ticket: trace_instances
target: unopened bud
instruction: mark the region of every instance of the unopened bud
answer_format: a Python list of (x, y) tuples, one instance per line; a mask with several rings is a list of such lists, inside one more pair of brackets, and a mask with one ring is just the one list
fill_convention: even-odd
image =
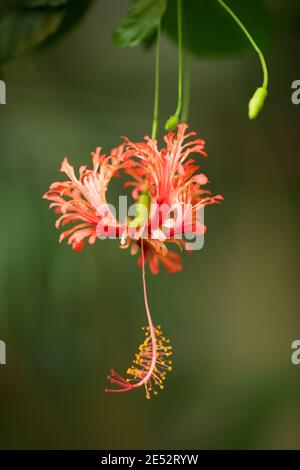
[(257, 117), (264, 105), (265, 99), (266, 99), (268, 94), (267, 89), (263, 87), (258, 87), (249, 102), (249, 114), (248, 112), (249, 119), (253, 120)]
[(165, 126), (165, 130), (168, 131), (176, 129), (179, 123), (179, 119), (176, 115), (172, 115), (166, 122)]

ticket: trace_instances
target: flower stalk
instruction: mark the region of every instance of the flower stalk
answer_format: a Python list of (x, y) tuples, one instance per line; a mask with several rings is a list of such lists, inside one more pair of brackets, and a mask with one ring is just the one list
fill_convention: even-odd
[(165, 124), (165, 129), (168, 131), (176, 129), (180, 121), (180, 115), (182, 107), (183, 99), (183, 29), (182, 22), (183, 24), (182, 17), (182, 0), (177, 0), (177, 18), (178, 40), (178, 92), (177, 105), (175, 113), (171, 115)]
[(155, 83), (154, 106), (154, 111), (152, 127), (152, 138), (154, 141), (157, 137), (158, 124), (159, 114), (159, 91), (160, 69), (160, 51), (161, 29), (161, 23), (159, 23), (157, 30), (156, 48), (155, 71)]
[(263, 54), (261, 50), (250, 33), (242, 22), (238, 17), (225, 2), (224, 0), (217, 0), (220, 5), (233, 19), (239, 27), (243, 32), (257, 53), (261, 64), (263, 75), (263, 82), (261, 86), (257, 88), (254, 94), (250, 100), (248, 106), (249, 110), (248, 113), (249, 119), (254, 120), (258, 115), (263, 107), (266, 98), (268, 94), (268, 70), (266, 62)]

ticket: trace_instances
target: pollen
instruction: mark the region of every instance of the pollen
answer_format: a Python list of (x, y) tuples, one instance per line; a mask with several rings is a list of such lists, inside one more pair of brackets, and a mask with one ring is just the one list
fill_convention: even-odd
[(169, 359), (172, 355), (172, 346), (169, 344), (170, 340), (163, 335), (160, 325), (154, 328), (156, 341), (156, 356), (154, 369), (150, 376), (149, 375), (154, 349), (150, 334), (150, 330), (149, 327), (143, 327), (145, 334), (145, 341), (139, 346), (139, 351), (135, 356), (132, 366), (128, 369), (127, 373), (132, 377), (131, 381), (134, 387), (138, 386), (141, 379), (147, 378), (147, 380), (144, 384), (147, 400), (151, 398), (151, 394), (157, 395), (158, 391), (164, 389), (164, 380), (165, 382), (167, 372), (172, 371), (172, 361)]
[(155, 340), (153, 341), (149, 326), (142, 328), (145, 334), (144, 342), (140, 345), (138, 353), (136, 353), (131, 367), (127, 369), (128, 378), (124, 378), (112, 371), (112, 376), (107, 377), (111, 383), (120, 386), (121, 390), (113, 389), (106, 389), (106, 391), (128, 391), (139, 387), (144, 386), (147, 399), (150, 399), (152, 395), (156, 396), (160, 390), (164, 390), (164, 384), (167, 373), (172, 370), (172, 362), (170, 358), (172, 355), (172, 347), (169, 340), (163, 334), (160, 326), (153, 327), (154, 336)]

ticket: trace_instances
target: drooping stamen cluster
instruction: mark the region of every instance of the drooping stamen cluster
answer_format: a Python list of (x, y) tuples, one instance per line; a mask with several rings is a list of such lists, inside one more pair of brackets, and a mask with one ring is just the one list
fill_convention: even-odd
[(172, 370), (172, 362), (170, 358), (172, 355), (172, 347), (170, 344), (170, 340), (164, 337), (160, 326), (154, 327), (155, 335), (155, 364), (151, 373), (149, 374), (151, 370), (153, 360), (154, 348), (150, 333), (150, 327), (142, 327), (145, 332), (145, 340), (139, 347), (139, 352), (135, 356), (132, 366), (127, 370), (127, 374), (132, 377), (125, 379), (113, 370), (108, 378), (111, 383), (121, 387), (118, 389), (106, 389), (105, 392), (119, 392), (128, 391), (144, 385), (147, 399), (151, 399), (151, 393), (156, 396), (159, 390), (164, 388), (164, 382), (167, 372)]
[(144, 243), (142, 238), (141, 241), (142, 269), (142, 275), (144, 298), (145, 307), (148, 321), (148, 325), (145, 330), (145, 340), (141, 345), (132, 366), (126, 372), (134, 378), (130, 379), (125, 379), (113, 370), (112, 373), (108, 378), (112, 383), (120, 386), (120, 389), (106, 389), (107, 392), (119, 392), (128, 391), (134, 388), (145, 386), (146, 393), (146, 397), (150, 399), (150, 391), (157, 395), (157, 388), (164, 388), (163, 381), (165, 380), (166, 372), (172, 370), (172, 362), (166, 358), (172, 356), (172, 348), (169, 344), (170, 340), (163, 336), (160, 326), (154, 327), (148, 302), (146, 281)]
[[(172, 354), (172, 346), (169, 344), (170, 340), (164, 337), (160, 326), (155, 327), (156, 343), (156, 357), (155, 366), (151, 376), (145, 384), (146, 396), (149, 400), (151, 391), (155, 395), (157, 395), (158, 391), (157, 389), (163, 389), (164, 387), (163, 382), (165, 379), (167, 372), (172, 370), (172, 362), (169, 358)], [(133, 377), (137, 382), (147, 376), (151, 363), (153, 351), (153, 347), (150, 336), (149, 327), (146, 327), (146, 331), (145, 333), (146, 337), (142, 345), (140, 346), (139, 351), (133, 364), (126, 372)]]

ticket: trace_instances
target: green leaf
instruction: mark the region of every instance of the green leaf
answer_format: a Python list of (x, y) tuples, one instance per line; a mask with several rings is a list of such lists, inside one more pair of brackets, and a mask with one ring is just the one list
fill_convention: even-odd
[(113, 40), (116, 45), (124, 47), (134, 47), (152, 35), (157, 27), (166, 9), (167, 4), (167, 0), (135, 0), (130, 7), (127, 14), (115, 31), (113, 36)]
[[(224, 9), (220, 5), (216, 0), (183, 0), (184, 42), (184, 46), (194, 54), (202, 56), (209, 56), (227, 54), (246, 51), (251, 47), (248, 41), (242, 32)], [(227, 0), (227, 3), (239, 17), (251, 33), (260, 46), (265, 44), (269, 35), (270, 29), (270, 25), (268, 12), (262, 0)], [(177, 26), (176, 1), (169, 1), (167, 10), (164, 19), (164, 29), (173, 40), (177, 41)]]
[(63, 19), (64, 11), (55, 9), (47, 10), (39, 9), (33, 10), (16, 10), (3, 17), (0, 21), (0, 63), (4, 63), (14, 56), (23, 52), (43, 42), (46, 38), (57, 30)]
[(81, 0), (68, 0), (72, 2), (65, 10), (65, 14), (62, 22), (56, 32), (47, 38), (43, 45), (48, 46), (59, 40), (71, 31), (74, 30), (76, 26), (78, 26), (88, 11), (94, 0), (85, 0), (84, 2)]
[(36, 48), (41, 45), (52, 43), (74, 28), (80, 21), (91, 4), (94, 0), (12, 0), (9, 7), (0, 0), (0, 63), (4, 63), (23, 52)]

